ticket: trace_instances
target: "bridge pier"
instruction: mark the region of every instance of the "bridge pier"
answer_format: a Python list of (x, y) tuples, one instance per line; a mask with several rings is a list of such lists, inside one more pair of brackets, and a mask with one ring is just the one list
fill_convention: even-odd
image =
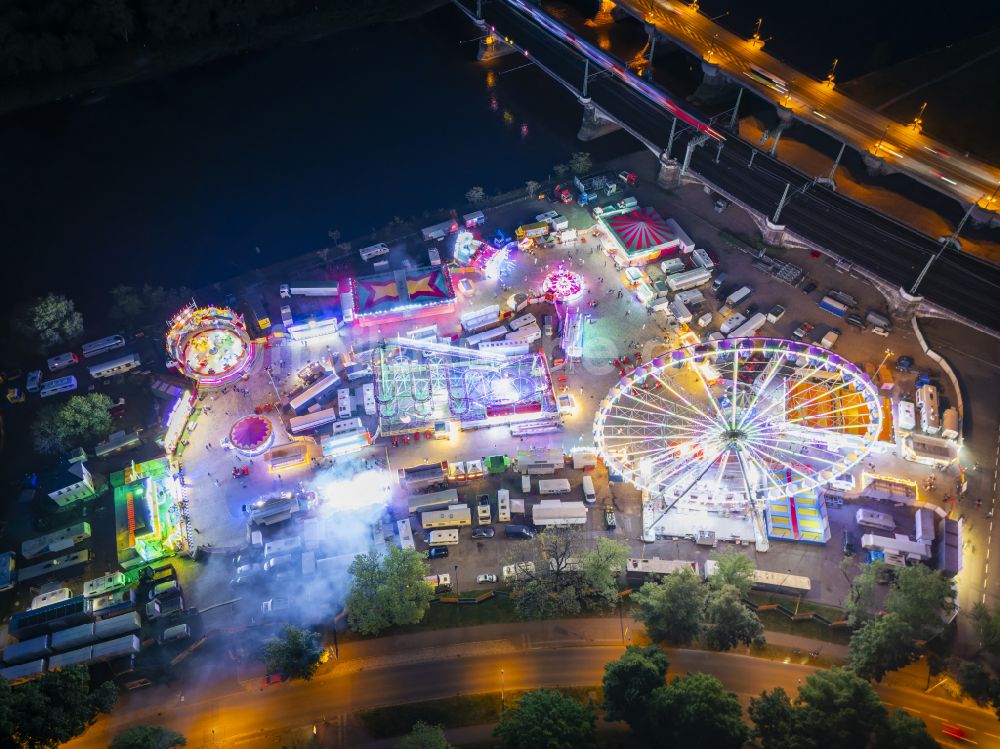
[(502, 57), (516, 52), (516, 50), (505, 42), (493, 32), (485, 22), (480, 22), (476, 24), (483, 30), (484, 36), (480, 39), (477, 56), (477, 60), (482, 61), (488, 61)]
[(692, 96), (693, 99), (709, 102), (728, 97), (734, 84), (721, 72), (717, 64), (702, 60), (701, 67), (704, 77)]
[(915, 296), (910, 294), (903, 288), (900, 288), (894, 293), (886, 295), (888, 303), (890, 319), (898, 326), (909, 323), (919, 310), (921, 303), (925, 300), (920, 295)]
[(677, 160), (670, 157), (665, 151), (659, 158), (660, 165), (656, 180), (657, 185), (662, 188), (668, 190), (675, 189), (680, 186), (681, 178), (681, 165)]
[(583, 98), (579, 100), (583, 106), (583, 115), (580, 129), (577, 136), (580, 141), (590, 141), (620, 129), (620, 125), (592, 103), (591, 98)]
[(775, 247), (782, 247), (785, 237), (786, 226), (781, 224), (776, 224), (765, 218), (761, 232), (763, 241), (768, 244)]
[(863, 164), (865, 165), (867, 173), (872, 176), (883, 176), (895, 173), (897, 171), (888, 164), (887, 160), (874, 155), (866, 151), (862, 156)]

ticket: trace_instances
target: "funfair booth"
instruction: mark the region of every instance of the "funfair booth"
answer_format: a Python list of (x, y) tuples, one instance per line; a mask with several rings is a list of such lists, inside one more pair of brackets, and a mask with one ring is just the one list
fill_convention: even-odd
[(351, 284), (354, 303), (354, 316), (358, 325), (378, 325), (403, 319), (413, 319), (443, 314), (452, 310), (455, 302), (455, 293), (448, 266), (439, 266), (413, 269), (405, 269), (353, 278)]
[(642, 208), (611, 216), (598, 216), (598, 221), (606, 231), (609, 244), (608, 249), (619, 263), (629, 266), (639, 266), (648, 264), (664, 256), (678, 251), (684, 244), (686, 237), (675, 222), (664, 220), (654, 208)]

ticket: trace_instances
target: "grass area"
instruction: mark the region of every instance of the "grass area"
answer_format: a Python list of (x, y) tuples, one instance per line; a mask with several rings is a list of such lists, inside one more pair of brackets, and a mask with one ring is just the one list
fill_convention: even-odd
[[(843, 93), (875, 109), (896, 97), (907, 94), (884, 109), (883, 113), (899, 122), (911, 122), (923, 102), (929, 103), (923, 117), (925, 133), (953, 146), (961, 152), (968, 151), (994, 162), (1000, 162), (1000, 141), (994, 138), (989, 124), (1000, 117), (1000, 100), (989, 94), (1000, 87), (1000, 30), (996, 30), (903, 62), (837, 86)], [(983, 55), (987, 55), (973, 64), (939, 80), (934, 80)]]
[[(792, 621), (779, 611), (760, 611), (758, 614), (765, 629), (838, 644), (848, 645), (851, 630), (844, 628), (835, 628), (817, 621)], [(758, 605), (779, 604), (792, 611), (802, 614), (815, 613), (832, 622), (841, 620), (844, 616), (844, 612), (836, 608), (808, 601), (798, 601), (795, 597), (778, 594), (757, 592), (750, 592), (749, 599)]]
[[(359, 718), (372, 738), (386, 738), (407, 734), (417, 720), (433, 725), (439, 725), (446, 729), (474, 725), (497, 723), (500, 718), (500, 692), (462, 696), (368, 709), (357, 714)], [(599, 706), (603, 698), (601, 686), (588, 687), (563, 687), (556, 690), (583, 704), (591, 699)], [(509, 690), (504, 694), (505, 704), (510, 705), (526, 692)]]

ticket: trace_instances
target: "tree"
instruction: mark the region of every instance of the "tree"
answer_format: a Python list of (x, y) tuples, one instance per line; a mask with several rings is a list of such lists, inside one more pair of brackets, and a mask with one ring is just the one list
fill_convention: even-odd
[(474, 206), (481, 204), (485, 199), (485, 190), (480, 186), (473, 186), (465, 194), (466, 201), (470, 204)]
[(300, 678), (309, 681), (316, 671), (323, 653), (320, 634), (288, 625), (283, 628), (280, 637), (273, 638), (264, 643), (263, 658), (267, 673), (279, 673), (290, 679)]
[(980, 664), (972, 661), (961, 661), (955, 671), (955, 677), (964, 692), (981, 706), (997, 700), (1000, 695), (1000, 686), (989, 671)]
[(396, 749), (453, 749), (452, 745), (448, 742), (441, 727), (436, 725), (429, 725), (419, 720), (413, 726), (409, 734), (396, 744)]
[(624, 720), (634, 728), (639, 726), (645, 713), (645, 704), (654, 690), (664, 686), (669, 663), (666, 653), (658, 646), (650, 645), (643, 648), (636, 646), (629, 646), (621, 658), (605, 665), (603, 681), (605, 719), (611, 721)]
[(139, 320), (146, 311), (146, 303), (139, 290), (127, 285), (117, 285), (110, 290), (111, 302), (109, 317), (120, 322), (133, 322)]
[(655, 689), (647, 702), (644, 735), (650, 746), (674, 749), (692, 749), (703, 746), (715, 749), (741, 749), (750, 734), (743, 721), (742, 708), (735, 694), (725, 690), (717, 677), (701, 673), (689, 673), (682, 677), (675, 677), (668, 686)]
[(861, 677), (880, 681), (888, 671), (895, 670), (909, 664), (915, 658), (916, 652), (911, 628), (895, 613), (887, 613), (882, 617), (870, 620), (852, 634), (849, 647), (849, 665)]
[(349, 568), (352, 579), (351, 589), (347, 600), (349, 626), (362, 634), (371, 635), (389, 627), (420, 622), (426, 613), (433, 595), (432, 589), (422, 579), (429, 574), (424, 552), (409, 550), (404, 551), (391, 544), (384, 555), (374, 552), (357, 555)]
[(1000, 602), (991, 608), (978, 601), (973, 607), (972, 618), (980, 637), (982, 646), (990, 653), (994, 655), (1000, 655)]
[(661, 581), (646, 582), (634, 597), (639, 607), (637, 617), (645, 626), (650, 637), (655, 641), (665, 641), (677, 645), (687, 645), (698, 635), (702, 619), (704, 590), (693, 570), (686, 569), (667, 576)]
[(85, 666), (74, 667), (48, 672), (39, 678), (12, 688), (4, 681), (0, 687), (0, 708), (2, 732), (9, 741), (3, 744), (32, 749), (54, 749), (84, 732), (100, 713), (110, 712), (117, 699), (117, 689), (112, 682), (104, 682), (95, 689), (91, 689), (89, 672)]
[(598, 539), (596, 547), (590, 549), (584, 553), (581, 562), (581, 568), (587, 601), (595, 608), (612, 606), (619, 599), (617, 578), (625, 567), (629, 554), (629, 549), (626, 544), (603, 537)]
[(795, 732), (807, 746), (817, 746), (826, 749), (854, 749), (867, 746), (871, 734), (881, 729), (887, 719), (885, 709), (870, 683), (848, 669), (839, 667), (810, 674), (801, 687), (796, 701)]
[(541, 185), (540, 183), (534, 180), (530, 180), (526, 182), (526, 193), (529, 198), (534, 198), (538, 196)]
[(63, 404), (40, 409), (31, 427), (33, 441), (37, 451), (45, 454), (56, 455), (81, 444), (91, 444), (101, 440), (109, 434), (113, 428), (113, 421), (110, 411), (112, 403), (108, 396), (98, 393), (90, 393), (84, 396), (74, 396)]
[(583, 705), (556, 691), (543, 689), (526, 693), (510, 708), (505, 711), (493, 734), (499, 738), (501, 749), (596, 749), (595, 714), (592, 705)]
[(847, 614), (847, 622), (853, 628), (857, 628), (870, 618), (875, 605), (875, 597), (879, 580), (885, 574), (886, 564), (881, 561), (876, 561), (863, 567), (862, 571), (853, 579), (852, 584), (844, 603), (844, 608)]
[(753, 578), (755, 570), (754, 563), (745, 553), (737, 552), (724, 553), (714, 552), (709, 556), (717, 563), (716, 572), (708, 579), (709, 587), (716, 589), (720, 589), (727, 585), (735, 587), (741, 597), (748, 596), (753, 584)]
[(763, 626), (757, 614), (744, 604), (737, 588), (729, 584), (723, 587), (712, 591), (708, 595), (704, 618), (707, 625), (704, 634), (704, 639), (709, 646), (719, 650), (728, 650), (740, 643), (747, 645), (764, 642)]
[(589, 153), (583, 152), (576, 152), (571, 155), (569, 165), (572, 172), (578, 176), (587, 174), (593, 169), (592, 161)]
[(943, 627), (942, 617), (949, 615), (954, 607), (952, 582), (941, 573), (921, 564), (898, 569), (885, 603), (886, 611), (897, 614), (912, 630), (915, 638), (925, 640), (935, 636)]
[[(561, 614), (565, 615), (578, 613), (580, 609), (582, 575), (578, 568), (580, 563), (577, 557), (581, 542), (581, 537), (577, 529), (549, 527), (536, 536), (534, 543), (534, 556), (540, 559), (540, 563), (535, 565), (535, 573), (520, 575), (515, 579), (513, 600), (518, 613), (525, 618), (542, 618)], [(515, 563), (525, 561), (519, 558)]]
[(64, 296), (51, 293), (37, 299), (27, 308), (17, 324), (19, 330), (41, 352), (47, 352), (58, 346), (63, 346), (81, 336), (83, 332), (83, 317), (75, 308), (74, 302)]
[(553, 171), (557, 179), (562, 179), (566, 177), (570, 171), (570, 167), (566, 164), (561, 163), (557, 164), (553, 167)]
[(186, 745), (186, 738), (181, 734), (171, 729), (161, 726), (137, 725), (124, 730), (116, 736), (110, 744), (109, 749), (170, 749)]
[(751, 733), (756, 745), (763, 749), (795, 749), (798, 745), (795, 736), (794, 718), (796, 709), (784, 689), (779, 687), (769, 692), (764, 691), (759, 698), (751, 698), (747, 713), (754, 726)]
[(927, 732), (927, 728), (923, 721), (899, 708), (895, 708), (890, 714), (884, 728), (874, 733), (876, 737), (875, 746), (879, 749), (940, 749), (940, 744)]

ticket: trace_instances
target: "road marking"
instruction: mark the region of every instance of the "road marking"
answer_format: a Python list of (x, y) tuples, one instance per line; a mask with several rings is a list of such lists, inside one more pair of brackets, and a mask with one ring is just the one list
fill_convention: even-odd
[(984, 732), (984, 735), (995, 739), (1000, 739), (1000, 736), (988, 732)]

